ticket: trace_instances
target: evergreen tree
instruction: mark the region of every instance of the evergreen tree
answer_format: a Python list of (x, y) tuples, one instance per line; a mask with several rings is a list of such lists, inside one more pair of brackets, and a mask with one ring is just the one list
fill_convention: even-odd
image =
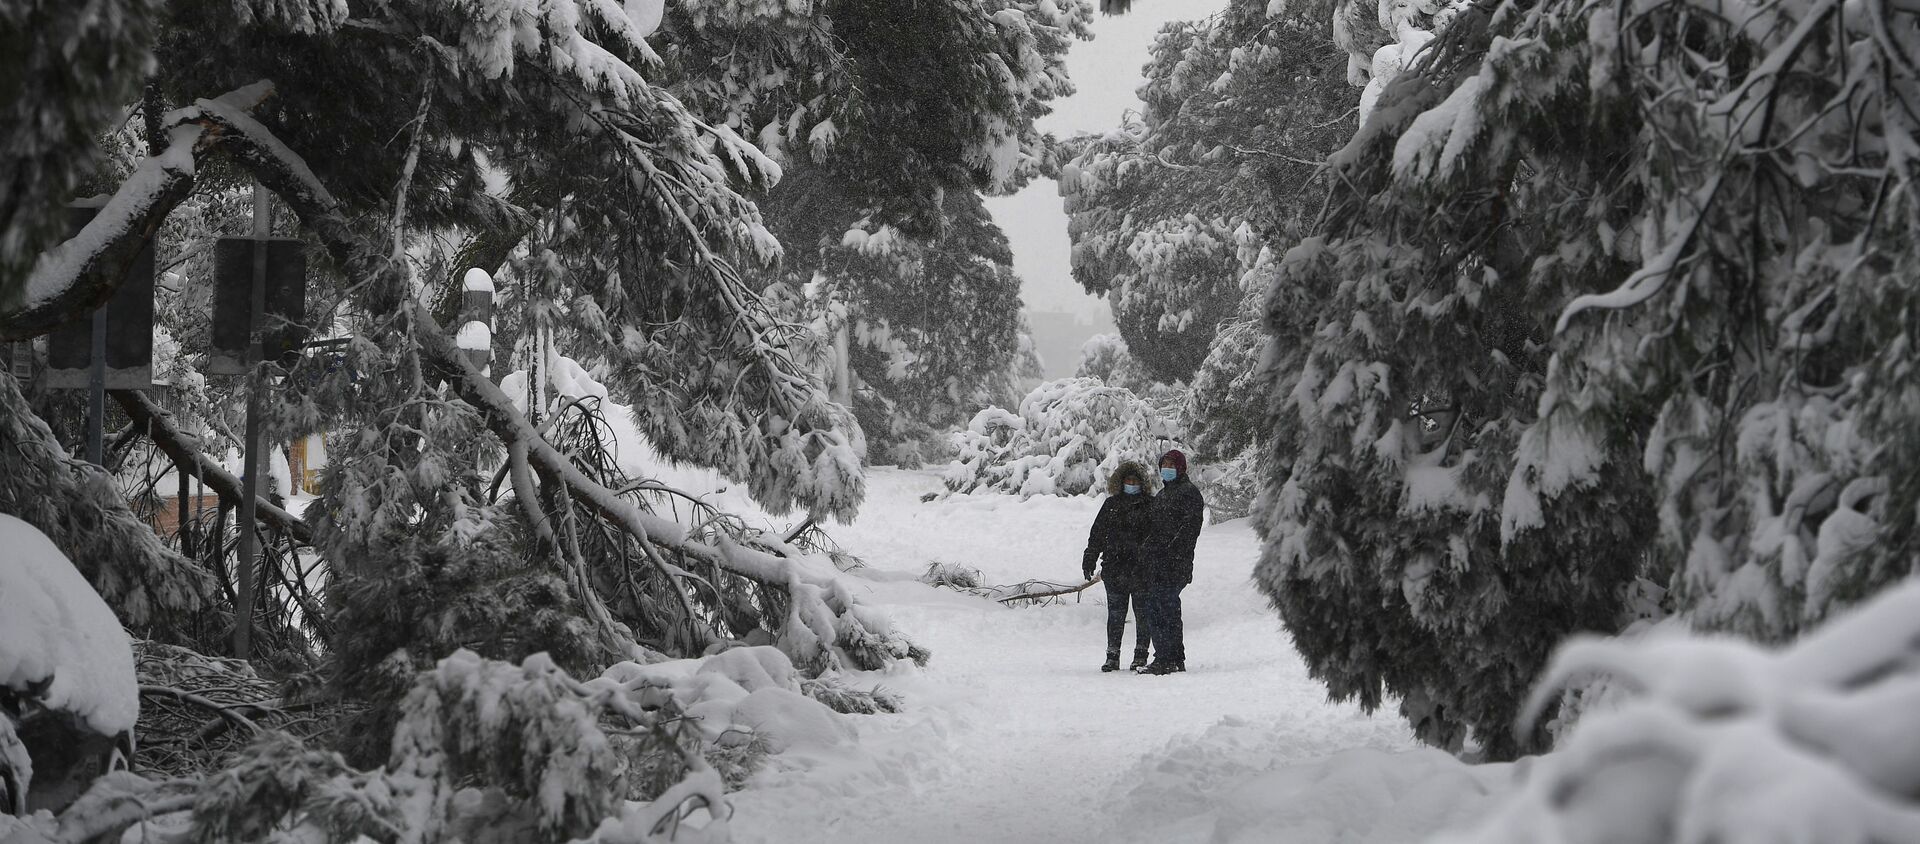
[(1274, 354), (1272, 478), (1260, 578), (1313, 669), (1337, 695), (1373, 705), (1397, 693), (1426, 738), (1444, 743), (1470, 728), (1494, 757), (1525, 751), (1538, 741), (1505, 741), (1516, 704), (1553, 643), (1575, 630), (1611, 630), (1632, 577), (1672, 578), (1679, 607), (1696, 622), (1777, 638), (1912, 571), (1912, 463), (1912, 326), (1913, 301), (1914, 119), (1902, 97), (1916, 83), (1899, 44), (1913, 44), (1914, 22), (1817, 2), (1770, 6), (1736, 22), (1683, 1), (1651, 5), (1624, 21), (1612, 7), (1509, 1), (1462, 10), (1384, 92), (1360, 132), (1332, 162), (1337, 186), (1320, 234), (1289, 251), (1268, 303)]
[(1071, 222), (1074, 276), (1091, 293), (1106, 295), (1130, 351), (1159, 382), (1192, 382), (1221, 327), (1238, 316), (1245, 299), (1241, 282), (1266, 238), (1290, 239), (1317, 208), (1315, 164), (1343, 135), (1349, 96), (1325, 66), (1337, 52), (1327, 41), (1325, 3), (1290, 4), (1269, 14), (1269, 3), (1237, 0), (1222, 13), (1204, 20), (1169, 24), (1155, 40), (1141, 93), (1146, 109), (1106, 135), (1077, 138), (1076, 155), (1059, 180)]

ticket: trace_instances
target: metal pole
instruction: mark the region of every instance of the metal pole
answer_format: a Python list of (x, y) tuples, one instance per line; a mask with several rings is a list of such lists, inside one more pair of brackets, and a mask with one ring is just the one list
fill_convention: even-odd
[(249, 340), (246, 353), (247, 389), (242, 500), (238, 516), (239, 546), (233, 650), (237, 659), (250, 659), (251, 633), (255, 585), (254, 581), (257, 534), (256, 506), (260, 476), (261, 448), (261, 403), (264, 386), (260, 365), (263, 353), (265, 282), (272, 211), (268, 191), (256, 180), (253, 189), (253, 214), (254, 258), (249, 321)]
[(87, 459), (96, 465), (104, 466), (104, 436), (107, 306), (104, 304), (92, 314), (87, 435)]
[(179, 540), (182, 555), (191, 558), (194, 554), (191, 543), (191, 535), (188, 530), (191, 523), (191, 485), (192, 477), (186, 470), (185, 465), (176, 465), (175, 469), (178, 476), (178, 495), (177, 499), (178, 519), (176, 530), (176, 535)]

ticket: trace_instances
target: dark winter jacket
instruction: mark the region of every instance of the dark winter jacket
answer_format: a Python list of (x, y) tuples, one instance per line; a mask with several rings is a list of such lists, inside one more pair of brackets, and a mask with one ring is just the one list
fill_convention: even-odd
[[(1108, 480), (1108, 495), (1096, 516), (1083, 557), (1083, 570), (1090, 577), (1097, 564), (1103, 562), (1102, 581), (1115, 586), (1124, 587), (1139, 582), (1142, 565), (1142, 551), (1147, 532), (1151, 497), (1146, 491), (1150, 476), (1139, 463), (1127, 462), (1120, 464)], [(1143, 491), (1130, 495), (1123, 491), (1122, 479), (1129, 476), (1140, 478)]]
[(1175, 479), (1167, 483), (1154, 499), (1149, 510), (1149, 525), (1146, 546), (1146, 573), (1148, 582), (1165, 585), (1183, 585), (1192, 582), (1195, 548), (1204, 520), (1205, 503), (1199, 489), (1188, 480), (1184, 455), (1176, 451), (1167, 454), (1179, 472)]

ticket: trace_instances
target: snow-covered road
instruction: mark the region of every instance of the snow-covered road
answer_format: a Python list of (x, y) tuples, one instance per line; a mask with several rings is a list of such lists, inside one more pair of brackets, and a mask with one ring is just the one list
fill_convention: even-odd
[(859, 747), (842, 757), (788, 759), (736, 797), (735, 836), (744, 842), (948, 842), (1205, 841), (1216, 831), (1220, 794), (1275, 765), (1308, 760), (1351, 748), (1406, 749), (1414, 745), (1405, 724), (1390, 711), (1366, 717), (1353, 705), (1327, 703), (1324, 686), (1310, 679), (1275, 616), (1249, 580), (1258, 541), (1244, 520), (1209, 527), (1199, 542), (1195, 583), (1184, 593), (1190, 673), (1163, 677), (1102, 672), (1105, 607), (1097, 586), (1080, 605), (1014, 609), (912, 581), (933, 559), (979, 568), (988, 583), (1074, 579), (1097, 500), (976, 495), (921, 503), (919, 495), (942, 489), (933, 473), (877, 469), (869, 478), (868, 502), (856, 524), (832, 529), (834, 538), (877, 570), (859, 582), (910, 636), (934, 650), (926, 669), (865, 678), (907, 695), (907, 713), (858, 717)]

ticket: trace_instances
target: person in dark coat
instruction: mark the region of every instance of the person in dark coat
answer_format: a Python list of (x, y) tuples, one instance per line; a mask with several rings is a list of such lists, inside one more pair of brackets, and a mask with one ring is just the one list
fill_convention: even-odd
[(1143, 546), (1147, 535), (1150, 497), (1146, 482), (1148, 475), (1139, 463), (1128, 461), (1120, 464), (1108, 478), (1108, 494), (1094, 521), (1083, 557), (1083, 572), (1088, 581), (1094, 577), (1097, 563), (1103, 563), (1101, 574), (1107, 596), (1108, 614), (1106, 659), (1101, 671), (1117, 671), (1129, 606), (1133, 606), (1136, 623), (1135, 647), (1133, 666), (1136, 670), (1145, 665), (1150, 638), (1145, 622), (1142, 591)]
[(1149, 509), (1148, 532), (1145, 548), (1145, 583), (1147, 624), (1153, 633), (1154, 661), (1143, 673), (1160, 675), (1185, 671), (1184, 634), (1180, 593), (1193, 579), (1195, 548), (1204, 520), (1205, 502), (1198, 488), (1189, 480), (1186, 456), (1179, 450), (1168, 450), (1159, 461), (1162, 488)]

